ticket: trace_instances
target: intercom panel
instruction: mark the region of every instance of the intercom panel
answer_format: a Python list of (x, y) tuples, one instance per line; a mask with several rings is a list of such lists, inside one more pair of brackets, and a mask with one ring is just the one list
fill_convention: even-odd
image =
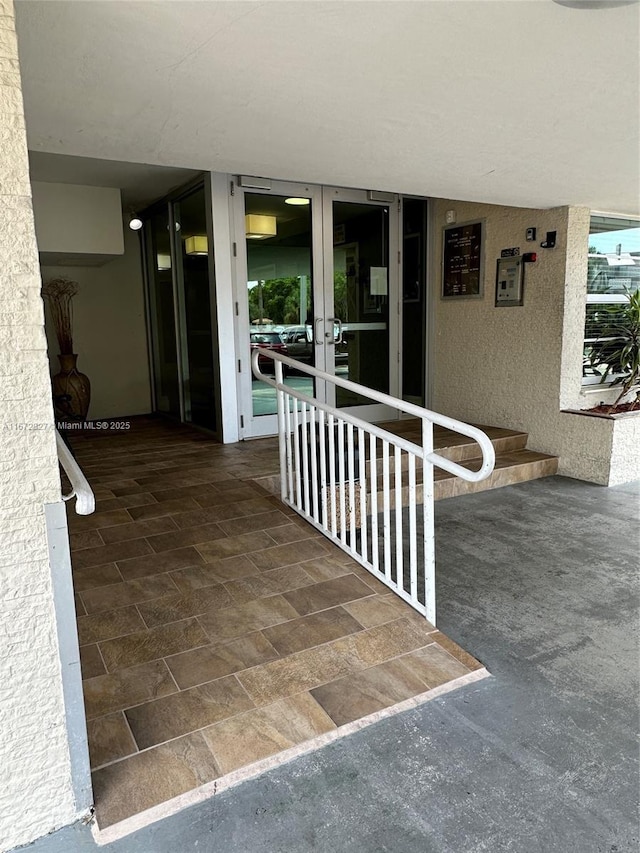
[(497, 264), (495, 305), (502, 307), (523, 305), (523, 259), (521, 255), (514, 257), (506, 257), (498, 259)]

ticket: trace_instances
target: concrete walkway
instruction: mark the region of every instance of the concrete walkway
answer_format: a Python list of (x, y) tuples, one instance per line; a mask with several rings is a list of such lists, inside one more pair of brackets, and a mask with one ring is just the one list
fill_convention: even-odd
[[(606, 489), (562, 478), (548, 478), (437, 504), (439, 627), (484, 663), (494, 676), (373, 726), (102, 849), (107, 853), (305, 853), (311, 851), (346, 853), (500, 853), (635, 853), (638, 849), (638, 576), (640, 487)], [(78, 826), (61, 831), (28, 847), (35, 853), (73, 853), (97, 849), (88, 828)]]

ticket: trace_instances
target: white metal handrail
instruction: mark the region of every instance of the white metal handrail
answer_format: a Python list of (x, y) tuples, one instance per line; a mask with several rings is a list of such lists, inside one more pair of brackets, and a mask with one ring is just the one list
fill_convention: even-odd
[(92, 514), (95, 510), (95, 498), (92, 490), (85, 476), (56, 428), (56, 441), (58, 457), (72, 487), (72, 491), (67, 495), (63, 495), (62, 500), (67, 501), (76, 496), (76, 513), (82, 515)]
[[(268, 349), (257, 348), (252, 354), (253, 375), (277, 390), (281, 499), (427, 618), (435, 625), (435, 570), (433, 516), (433, 469), (435, 465), (467, 481), (477, 482), (489, 476), (495, 464), (495, 451), (489, 438), (477, 428), (312, 367)], [(422, 446), (322, 402), (283, 383), (283, 365), (420, 419), (422, 426)], [(433, 451), (433, 424), (473, 438), (481, 449), (481, 466), (474, 472)], [(274, 361), (275, 379), (261, 373), (258, 358), (266, 357)], [(422, 465), (422, 483), (418, 481), (417, 468)]]

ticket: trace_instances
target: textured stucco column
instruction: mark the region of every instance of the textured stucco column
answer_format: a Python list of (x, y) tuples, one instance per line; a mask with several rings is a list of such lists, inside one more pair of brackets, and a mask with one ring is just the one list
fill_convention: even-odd
[[(436, 287), (433, 305), (435, 332), (433, 347), (433, 409), (465, 421), (494, 425), (529, 432), (528, 448), (559, 456), (559, 473), (605, 485), (628, 481), (637, 477), (631, 425), (617, 426), (615, 471), (612, 467), (613, 425), (605, 420), (569, 414), (562, 410), (584, 408), (593, 404), (582, 390), (582, 352), (586, 298), (587, 254), (590, 214), (587, 208), (565, 207), (541, 210), (499, 206), (452, 200), (437, 200), (433, 203), (435, 232), (433, 270)], [(440, 298), (443, 230), (448, 210), (455, 210), (458, 223), (484, 221), (484, 292), (477, 298), (445, 300)], [(505, 308), (495, 306), (496, 261), (503, 250), (513, 247), (537, 252), (537, 263), (527, 265), (524, 276), (524, 305)], [(544, 250), (539, 244), (547, 231), (557, 231), (556, 248)], [(537, 227), (538, 241), (528, 244), (524, 237), (528, 228)]]
[(74, 820), (75, 814), (46, 530), (44, 505), (60, 502), (60, 487), (54, 434), (38, 260), (32, 212), (23, 108), (12, 0), (0, 0), (0, 705), (0, 851), (9, 850)]

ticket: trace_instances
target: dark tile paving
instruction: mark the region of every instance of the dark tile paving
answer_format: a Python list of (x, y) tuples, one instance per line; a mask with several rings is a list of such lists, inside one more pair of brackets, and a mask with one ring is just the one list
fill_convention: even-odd
[(138, 538), (92, 548), (85, 548), (74, 555), (74, 568), (79, 570), (95, 566), (113, 563), (130, 558), (152, 553), (152, 549), (145, 539)]
[(102, 824), (106, 826), (116, 822), (124, 817), (141, 811), (215, 779), (219, 776), (219, 770), (214, 757), (202, 733), (196, 732), (176, 739), (152, 749), (133, 755), (123, 761), (117, 761), (93, 772), (94, 795)]
[(89, 679), (106, 673), (107, 671), (103, 657), (98, 646), (94, 644), (82, 646), (80, 650), (80, 655), (82, 675), (82, 679)]
[(234, 675), (229, 675), (148, 703), (128, 709), (125, 713), (137, 743), (141, 749), (161, 743), (226, 718), (253, 707), (253, 703)]
[(263, 632), (258, 631), (217, 647), (209, 645), (169, 657), (166, 662), (180, 690), (218, 679), (222, 677), (266, 662), (279, 657), (279, 653)]
[(108, 671), (113, 672), (148, 661), (158, 659), (207, 644), (208, 638), (196, 619), (191, 618), (105, 641), (100, 644), (100, 651)]
[(147, 555), (119, 561), (118, 566), (124, 580), (132, 580), (152, 575), (156, 575), (203, 562), (201, 554), (193, 547), (177, 547), (176, 549), (158, 554), (153, 554), (151, 547)]
[(91, 765), (95, 767), (99, 767), (130, 755), (137, 751), (136, 744), (123, 712), (119, 712), (90, 720), (87, 725)]
[[(152, 419), (139, 418), (128, 435), (72, 435), (73, 450), (100, 498), (95, 515), (83, 518), (69, 514), (91, 756), (98, 821), (104, 827), (233, 770), (303, 742), (429, 688), (433, 684), (470, 672), (478, 664), (339, 550), (258, 485), (241, 478), (273, 465), (278, 450), (272, 439), (229, 447), (218, 444), (200, 433)], [(409, 657), (417, 672), (406, 671)], [(426, 659), (410, 656), (425, 652)]]
[(366, 597), (371, 596), (371, 589), (354, 575), (346, 574), (341, 577), (304, 587), (284, 594), (284, 598), (302, 615), (324, 610), (333, 606)]
[(334, 640), (351, 633), (361, 631), (363, 626), (342, 607), (336, 607), (265, 629), (263, 633), (280, 655), (284, 656)]
[(86, 718), (91, 719), (149, 701), (159, 696), (164, 696), (176, 692), (178, 688), (163, 660), (158, 660), (127, 668), (120, 671), (87, 679), (84, 684)]
[(81, 599), (88, 614), (93, 614), (143, 602), (171, 593), (176, 592), (177, 588), (170, 574), (161, 574), (157, 576), (146, 577), (142, 580), (128, 581), (103, 586), (99, 592), (93, 589), (82, 594)]
[[(118, 583), (122, 580), (122, 575), (115, 564), (108, 564), (106, 565), (93, 566), (89, 568), (79, 568), (74, 570), (74, 587), (77, 593), (81, 593), (85, 591)], [(79, 554), (84, 553), (81, 550)]]

